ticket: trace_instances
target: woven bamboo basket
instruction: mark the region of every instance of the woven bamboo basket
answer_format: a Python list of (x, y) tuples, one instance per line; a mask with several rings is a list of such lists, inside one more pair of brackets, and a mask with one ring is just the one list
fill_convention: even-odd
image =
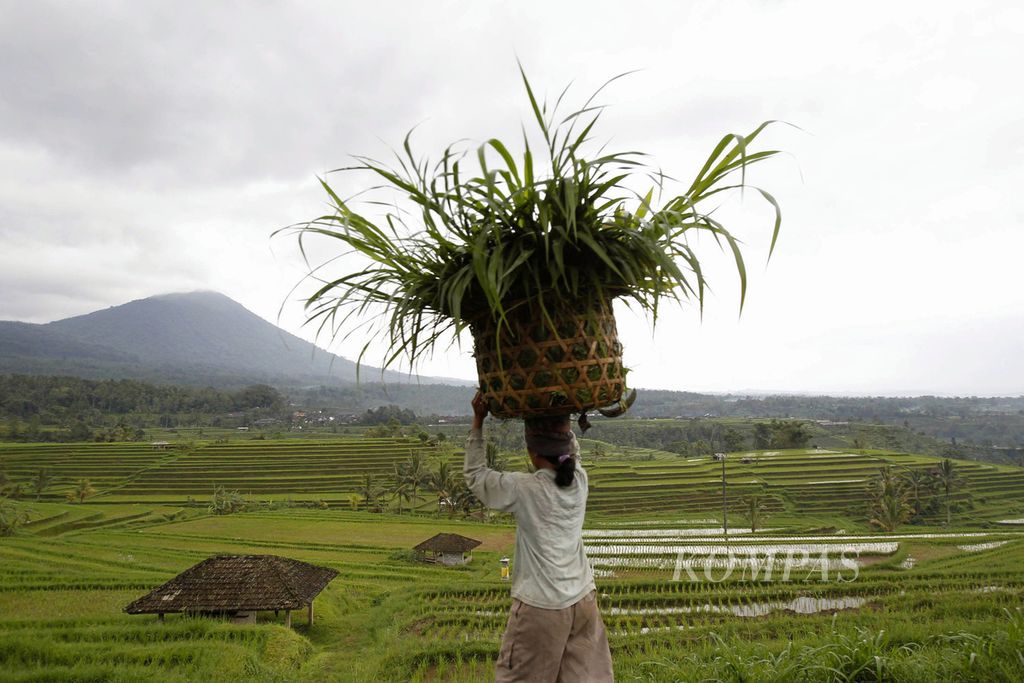
[(479, 320), (471, 325), (480, 388), (493, 416), (501, 418), (525, 418), (579, 413), (618, 401), (623, 394), (625, 383), (622, 354), (610, 301), (577, 303), (556, 302), (546, 306), (546, 312), (535, 302), (523, 302), (507, 307), (506, 325), (489, 318)]

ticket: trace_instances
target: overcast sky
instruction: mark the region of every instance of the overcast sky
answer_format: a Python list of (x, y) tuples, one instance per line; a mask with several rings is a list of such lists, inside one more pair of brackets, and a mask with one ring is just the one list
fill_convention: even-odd
[[(785, 219), (776, 252), (767, 267), (768, 215), (752, 194), (723, 208), (748, 246), (749, 296), (741, 318), (736, 281), (710, 241), (700, 244), (714, 279), (702, 322), (693, 307), (665, 312), (656, 328), (624, 309), (619, 323), (634, 386), (698, 391), (752, 390), (862, 393), (1022, 394), (1024, 384), (1024, 293), (1020, 274), (1024, 243), (1024, 92), (1019, 85), (1024, 56), (1024, 11), (1011, 2), (454, 2), (211, 2), (0, 2), (0, 319), (45, 322), (160, 293), (205, 289), (219, 290), (271, 321), (304, 271), (292, 239), (268, 237), (274, 229), (313, 217), (324, 208), (316, 176), (346, 163), (349, 153), (383, 157), (416, 124), (416, 149), (434, 157), (449, 141), (515, 135), (528, 112), (514, 58), (520, 57), (536, 88), (554, 95), (571, 80), (579, 100), (615, 73), (640, 69), (605, 92), (608, 109), (594, 137), (616, 149), (643, 149), (669, 174), (690, 178), (723, 133), (748, 131), (764, 119), (782, 119), (803, 129), (777, 127), (767, 141), (789, 153), (754, 178), (780, 199)], [(472, 360), (467, 345), (423, 364), (421, 374), (473, 377)], [(287, 303), (280, 324), (305, 337), (300, 305)], [(362, 340), (331, 348), (352, 358)], [(339, 178), (342, 195), (357, 191)]]

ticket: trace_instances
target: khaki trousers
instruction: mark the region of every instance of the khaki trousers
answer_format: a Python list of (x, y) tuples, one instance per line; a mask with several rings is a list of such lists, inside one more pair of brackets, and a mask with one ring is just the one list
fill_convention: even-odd
[(514, 599), (495, 668), (495, 683), (604, 683), (613, 681), (612, 662), (605, 628), (597, 606), (595, 593), (593, 591), (572, 606), (557, 610), (537, 608)]

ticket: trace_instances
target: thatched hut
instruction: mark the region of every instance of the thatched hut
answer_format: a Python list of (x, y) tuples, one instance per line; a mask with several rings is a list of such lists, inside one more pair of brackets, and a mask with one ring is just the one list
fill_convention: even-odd
[(161, 620), (165, 613), (183, 613), (229, 615), (241, 623), (255, 623), (257, 611), (286, 611), (286, 625), (291, 626), (291, 611), (307, 607), (309, 624), (313, 624), (313, 600), (337, 574), (336, 570), (273, 555), (224, 555), (209, 558), (190, 568), (151, 592), (126, 606), (123, 610), (130, 614), (158, 614)]
[(429, 562), (439, 562), (446, 565), (464, 565), (472, 559), (472, 550), (483, 542), (456, 534), (440, 533), (414, 546), (418, 558)]

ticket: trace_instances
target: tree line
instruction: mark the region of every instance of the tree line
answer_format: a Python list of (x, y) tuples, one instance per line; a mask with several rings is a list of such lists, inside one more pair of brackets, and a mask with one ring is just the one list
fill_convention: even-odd
[(867, 488), (869, 504), (868, 514), (870, 525), (891, 533), (904, 523), (922, 521), (925, 517), (944, 512), (946, 526), (951, 524), (954, 505), (953, 497), (962, 485), (962, 478), (955, 462), (949, 459), (944, 459), (933, 468), (906, 468), (898, 469), (891, 465), (884, 466), (870, 481)]
[(288, 410), (286, 397), (273, 387), (266, 385), (254, 385), (233, 391), (165, 385), (155, 385), (133, 380), (90, 380), (68, 377), (0, 375), (0, 437), (13, 441), (134, 441), (144, 438), (143, 426), (175, 427), (178, 423), (205, 424), (211, 415), (240, 412), (257, 416), (285, 414)]

